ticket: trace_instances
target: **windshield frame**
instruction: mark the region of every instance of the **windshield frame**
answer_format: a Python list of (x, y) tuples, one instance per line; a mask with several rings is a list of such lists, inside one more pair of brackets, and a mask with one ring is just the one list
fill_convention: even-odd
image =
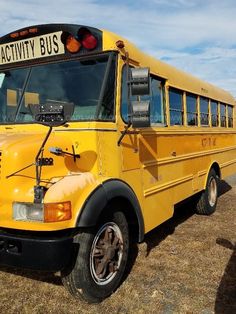
[[(22, 64), (19, 66), (9, 66), (8, 68), (4, 68), (1, 72), (2, 73), (17, 69), (28, 69), (28, 73), (25, 80), (23, 90), (22, 96), (17, 102), (17, 106), (15, 116), (16, 120), (17, 115), (21, 108), (22, 101), (24, 97), (23, 96), (26, 90), (27, 83), (30, 78), (33, 68), (43, 65), (58, 64), (73, 61), (80, 61), (78, 62), (88, 61), (100, 58), (107, 56), (107, 60), (106, 64), (108, 66), (109, 59), (115, 59), (114, 62), (110, 62), (109, 66), (110, 67), (106, 66), (106, 67), (101, 87), (102, 90), (104, 84), (104, 80), (106, 80), (106, 72), (108, 72), (108, 77), (110, 72), (112, 64), (114, 64), (114, 90), (113, 103), (114, 101), (113, 110), (113, 119), (103, 119), (99, 118), (89, 119), (82, 119), (69, 120), (68, 123), (72, 123), (95, 122), (116, 122), (116, 112), (117, 80), (118, 58), (118, 52), (111, 50), (112, 51), (107, 51), (90, 55), (77, 56), (69, 58), (63, 57), (59, 60), (54, 60), (48, 61), (44, 60), (41, 62), (39, 62), (28, 65), (28, 63)], [(31, 121), (5, 121), (7, 122), (0, 121), (0, 126), (13, 125), (21, 125), (40, 124), (33, 120)], [(98, 102), (97, 107), (99, 106), (100, 102)], [(97, 108), (96, 110), (96, 116), (97, 114)]]

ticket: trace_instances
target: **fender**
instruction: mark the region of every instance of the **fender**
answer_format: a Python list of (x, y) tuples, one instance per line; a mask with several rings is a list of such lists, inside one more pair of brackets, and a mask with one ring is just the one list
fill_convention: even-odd
[(131, 204), (136, 215), (138, 221), (139, 229), (139, 242), (142, 242), (144, 237), (144, 223), (142, 214), (140, 206), (137, 198), (135, 194), (131, 188), (127, 184), (122, 181), (116, 179), (112, 179), (104, 182), (95, 189), (89, 196), (85, 202), (80, 212), (79, 216), (77, 220), (77, 227), (90, 227), (95, 226), (98, 221), (100, 215), (107, 204), (113, 199), (117, 197), (122, 197), (128, 200)]
[(222, 177), (221, 172), (221, 168), (218, 162), (217, 161), (213, 161), (207, 169), (206, 175), (204, 181), (204, 189), (206, 188), (208, 176), (211, 169), (214, 169), (216, 173), (219, 177), (220, 180)]

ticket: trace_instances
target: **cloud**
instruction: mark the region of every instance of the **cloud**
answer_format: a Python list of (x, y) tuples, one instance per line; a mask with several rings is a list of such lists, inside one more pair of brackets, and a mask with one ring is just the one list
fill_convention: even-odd
[(139, 0), (135, 1), (127, 0), (114, 1), (102, 0), (59, 0), (20, 0), (1, 0), (0, 5), (1, 33), (2, 35), (20, 28), (31, 25), (47, 23), (75, 23), (94, 26), (111, 30), (130, 40), (143, 50), (199, 77), (216, 84), (230, 91), (236, 96), (235, 78), (236, 66), (235, 48), (236, 10), (236, 3), (232, 0), (223, 1), (203, 0)]
[(199, 78), (211, 83), (228, 91), (232, 93), (236, 98), (236, 67), (232, 66), (232, 65), (236, 64), (236, 48), (207, 47), (197, 51), (199, 52), (194, 54), (186, 51), (181, 51), (159, 50), (153, 54), (156, 56), (156, 57), (183, 70), (184, 71), (192, 74)]
[(0, 6), (1, 28), (1, 33), (6, 33), (20, 27), (32, 24), (36, 24), (56, 22), (62, 22), (81, 23), (109, 29), (134, 40), (138, 44), (143, 46), (152, 45), (156, 47), (173, 49), (182, 48), (205, 43), (223, 43), (230, 46), (234, 40), (234, 31), (236, 24), (236, 20), (234, 17), (236, 13), (236, 7), (233, 1), (220, 2), (216, 4), (212, 1), (203, 2), (202, 0), (197, 0), (193, 1), (183, 0), (163, 1), (165, 0), (135, 1), (115, 1), (111, 2), (107, 1), (91, 0), (86, 1), (80, 0), (59, 0), (45, 1), (47, 0), (36, 1), (22, 0), (20, 6), (18, 0), (1, 0)]

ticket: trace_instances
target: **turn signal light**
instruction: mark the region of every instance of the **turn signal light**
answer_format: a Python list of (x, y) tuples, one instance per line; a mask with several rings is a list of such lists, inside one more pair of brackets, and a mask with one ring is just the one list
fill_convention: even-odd
[(57, 222), (62, 221), (69, 220), (72, 218), (71, 207), (71, 202), (69, 201), (65, 202), (53, 203), (45, 203), (44, 206), (44, 222)]

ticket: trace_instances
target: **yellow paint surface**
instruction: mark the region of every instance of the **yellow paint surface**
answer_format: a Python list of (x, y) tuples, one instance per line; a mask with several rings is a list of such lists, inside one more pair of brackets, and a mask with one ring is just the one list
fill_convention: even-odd
[[(45, 196), (44, 202), (72, 201), (72, 220), (55, 223), (46, 223), (14, 221), (12, 217), (12, 201), (27, 202), (33, 202), (33, 188), (35, 184), (35, 166), (30, 166), (16, 175), (8, 176), (34, 162), (34, 159), (47, 131), (46, 127), (34, 124), (10, 125), (0, 125), (0, 149), (1, 153), (0, 162), (0, 226), (10, 228), (47, 231), (52, 230), (60, 230), (74, 227), (81, 209), (91, 193), (105, 181), (112, 178), (123, 180), (132, 188), (138, 199), (141, 207), (146, 233), (172, 216), (174, 207), (176, 203), (204, 189), (208, 172), (213, 163), (217, 163), (221, 170), (222, 177), (236, 171), (236, 129), (227, 127), (223, 128), (176, 126), (154, 126), (147, 128), (135, 130), (131, 127), (119, 147), (117, 143), (125, 126), (120, 113), (121, 93), (121, 76), (125, 53), (124, 49), (120, 50), (116, 47), (116, 41), (122, 38), (104, 30), (103, 35), (103, 51), (115, 50), (119, 53), (118, 58), (116, 90), (116, 120), (112, 122), (74, 122), (68, 123), (68, 128), (62, 127), (55, 128), (44, 150), (44, 157), (53, 158), (54, 166), (43, 167), (42, 172), (43, 183), (48, 189)], [(201, 81), (160, 61), (154, 59), (144, 54), (126, 40), (123, 39), (133, 65), (149, 66), (151, 73), (166, 80), (166, 91), (171, 86), (199, 95), (208, 97), (233, 106), (236, 102), (230, 94), (207, 83)], [(75, 150), (75, 154), (80, 154), (80, 158), (74, 161), (73, 157), (52, 155), (49, 151), (50, 146), (56, 146), (61, 148), (65, 151), (72, 152), (72, 146)], [(28, 93), (25, 98), (25, 104), (38, 103), (38, 94)], [(13, 105), (16, 100), (16, 95), (15, 91), (8, 91), (8, 103)], [(168, 111), (166, 120), (169, 121)], [(168, 96), (166, 107), (168, 109)]]

